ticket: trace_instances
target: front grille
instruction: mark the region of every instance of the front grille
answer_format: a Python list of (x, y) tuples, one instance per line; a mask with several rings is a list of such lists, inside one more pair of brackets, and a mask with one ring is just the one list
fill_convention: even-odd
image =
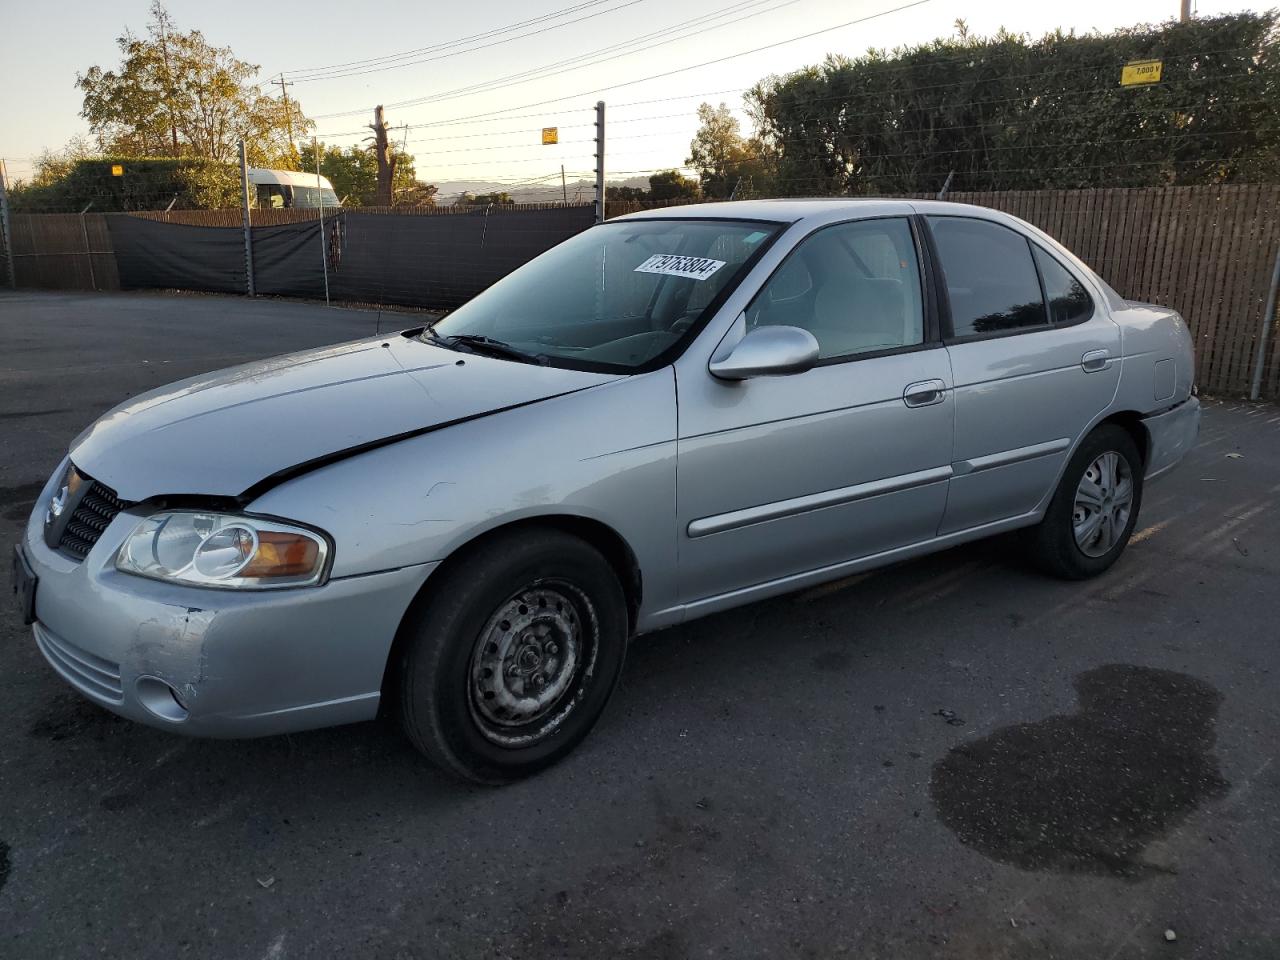
[(34, 630), (37, 645), (48, 661), (66, 680), (82, 692), (95, 697), (115, 702), (123, 700), (120, 665), (83, 650), (50, 631), (40, 623), (35, 623)]
[(59, 540), (59, 549), (78, 560), (83, 560), (113, 519), (127, 505), (109, 488), (85, 475), (84, 480), (90, 484), (89, 489), (79, 501)]

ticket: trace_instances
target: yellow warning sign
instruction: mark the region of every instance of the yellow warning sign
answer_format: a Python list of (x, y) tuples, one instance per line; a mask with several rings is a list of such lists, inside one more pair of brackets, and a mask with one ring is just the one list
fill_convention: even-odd
[(558, 127), (547, 127), (542, 129), (542, 139), (541, 141), (543, 145), (553, 145), (558, 144)]
[(1120, 85), (1125, 86), (1146, 85), (1160, 82), (1162, 74), (1162, 60), (1131, 61), (1123, 66)]
[(123, 165), (117, 164), (113, 164), (111, 168), (111, 175), (115, 177), (119, 177), (123, 176), (124, 170)]

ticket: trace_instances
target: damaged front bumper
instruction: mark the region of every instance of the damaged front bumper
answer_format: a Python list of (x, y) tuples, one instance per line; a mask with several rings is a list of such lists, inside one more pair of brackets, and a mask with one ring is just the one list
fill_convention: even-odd
[(49, 664), (85, 697), (118, 714), (163, 729), (200, 736), (249, 737), (302, 730), (370, 719), (376, 714), (387, 656), (404, 612), (436, 563), (329, 580), (324, 586), (268, 591), (210, 589), (152, 581), (115, 570), (115, 551), (141, 515), (127, 510), (115, 518), (84, 561), (74, 561), (44, 544), (42, 520), (51, 489), (46, 489), (37, 504), (22, 541), (23, 552), (36, 578), (33, 631), (35, 642)]

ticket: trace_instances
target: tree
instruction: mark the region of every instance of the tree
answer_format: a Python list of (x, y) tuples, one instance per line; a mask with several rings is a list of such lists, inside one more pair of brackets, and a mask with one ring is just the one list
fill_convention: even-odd
[(685, 163), (699, 171), (703, 196), (717, 198), (742, 197), (746, 194), (766, 190), (772, 177), (773, 156), (768, 145), (757, 139), (747, 139), (742, 136), (739, 121), (723, 102), (717, 108), (705, 103), (698, 107), (699, 128), (690, 146), (690, 156)]
[[(416, 180), (404, 188), (397, 188), (395, 198), (397, 206), (434, 207), (438, 189), (436, 185), (429, 184)], [(410, 166), (408, 172), (408, 176), (412, 177), (412, 167)]]
[(32, 177), (20, 186), (24, 188), (42, 188), (50, 186), (68, 177), (80, 161), (94, 159), (98, 154), (93, 145), (81, 136), (75, 136), (63, 149), (56, 151), (45, 149), (36, 159)]
[(127, 31), (117, 41), (122, 61), (115, 71), (94, 65), (77, 77), (77, 86), (83, 93), (82, 116), (87, 120), (102, 152), (135, 156), (191, 156), (222, 162), (235, 161), (238, 139), (246, 139), (250, 163), (261, 166), (295, 166), (297, 156), (289, 129), (302, 136), (314, 126), (303, 114), (298, 104), (269, 96), (254, 82), (259, 67), (237, 59), (229, 48), (211, 46), (200, 31), (178, 32), (165, 8), (155, 0), (145, 38)]
[[(319, 143), (320, 171), (332, 184), (337, 195), (349, 206), (367, 206), (377, 204), (377, 159), (371, 149), (354, 145), (345, 149)], [(396, 205), (434, 205), (435, 186), (417, 183), (415, 178), (414, 157), (398, 150), (394, 156), (395, 163), (394, 196)], [(300, 152), (299, 165), (301, 170), (310, 172), (316, 169), (316, 145), (306, 143)]]
[[(1280, 17), (1273, 12), (1236, 14), (1077, 36), (1058, 32), (1036, 39), (1001, 31), (989, 38), (975, 36), (959, 21), (954, 37), (890, 52), (872, 50), (857, 59), (833, 55), (820, 64), (760, 82), (746, 96), (755, 125), (778, 158), (778, 193), (891, 194), (937, 192), (953, 170), (952, 190), (1031, 190), (1280, 181), (1280, 117), (1275, 108), (1280, 81)], [(1144, 58), (1163, 60), (1163, 79), (1147, 87), (1121, 87), (1121, 65)]]
[(396, 169), (396, 158), (394, 149), (389, 140), (383, 105), (379, 105), (375, 107), (374, 123), (368, 127), (374, 132), (374, 142), (372, 150), (376, 163), (376, 188), (377, 204), (381, 206), (391, 206), (394, 202), (394, 180)]
[(622, 185), (618, 186), (606, 186), (606, 201), (643, 201), (649, 199), (649, 193), (641, 188)]
[(473, 205), (510, 204), (515, 202), (508, 192), (493, 192), (492, 193), (476, 195), (469, 193), (464, 193), (463, 196), (467, 198), (466, 202)]
[(678, 199), (696, 199), (699, 195), (699, 182), (682, 176), (677, 170), (669, 170), (654, 174), (649, 177), (650, 187), (648, 199), (656, 201)]

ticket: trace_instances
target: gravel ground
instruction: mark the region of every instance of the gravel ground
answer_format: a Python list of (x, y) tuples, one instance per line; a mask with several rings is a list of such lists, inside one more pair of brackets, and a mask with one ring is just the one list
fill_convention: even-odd
[[(0, 957), (440, 957), (673, 958), (697, 957), (1272, 958), (1280, 955), (1280, 831), (1277, 676), (1280, 599), (1280, 407), (1209, 401), (1199, 447), (1178, 471), (1149, 488), (1135, 542), (1113, 571), (1092, 583), (1058, 583), (1027, 570), (1006, 541), (980, 543), (661, 632), (636, 642), (615, 701), (592, 737), (562, 766), (502, 791), (463, 787), (436, 773), (384, 722), (246, 742), (191, 741), (122, 721), (82, 700), (47, 667), (11, 608), (0, 617)], [(40, 487), (76, 434), (106, 408), (142, 389), (238, 361), (373, 333), (378, 315), (302, 304), (213, 297), (0, 293), (0, 546), (6, 559)], [(415, 318), (382, 314), (382, 330), (414, 325)]]

